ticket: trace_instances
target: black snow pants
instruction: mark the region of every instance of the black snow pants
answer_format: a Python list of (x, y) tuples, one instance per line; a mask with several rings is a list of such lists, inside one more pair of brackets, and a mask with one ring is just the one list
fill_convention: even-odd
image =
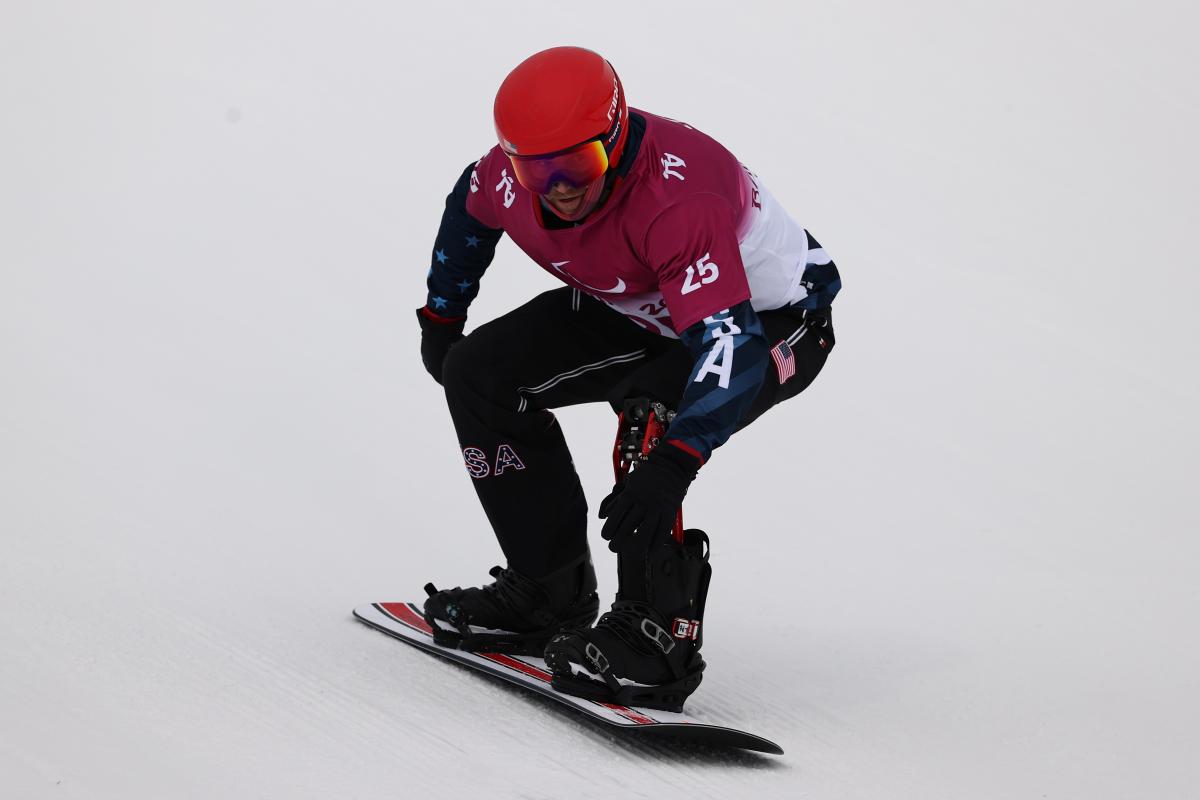
[[(695, 361), (683, 342), (652, 333), (597, 300), (568, 286), (543, 293), (503, 316), (477, 328), (450, 350), (444, 365), (443, 379), (448, 404), (469, 474), (510, 567), (530, 577), (541, 577), (579, 557), (587, 547), (587, 504), (560, 426), (550, 409), (591, 402), (606, 402), (619, 412), (626, 398), (648, 397), (676, 410)], [(795, 358), (795, 373), (781, 385), (775, 363), (769, 364), (762, 389), (738, 428), (745, 427), (773, 405), (803, 392), (818, 374), (835, 342), (828, 309), (804, 318), (798, 307), (759, 312), (771, 348), (787, 340)]]

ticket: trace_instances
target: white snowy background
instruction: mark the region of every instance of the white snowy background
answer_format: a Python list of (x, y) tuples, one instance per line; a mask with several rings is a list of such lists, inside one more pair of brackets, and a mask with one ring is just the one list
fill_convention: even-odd
[[(820, 798), (1200, 798), (1200, 558), (1197, 226), (1200, 222), (1200, 62), (1196, 5), (1186, 2), (943, 2), (729, 3), (70, 2), (5, 0), (0, 7), (0, 796), (7, 798), (787, 797)], [(703, 720), (745, 727), (782, 743), (784, 758), (633, 742), (353, 623), (349, 609), (366, 601), (419, 598), (423, 583), (478, 583), (500, 556), (465, 474), (439, 390), (421, 368), (415, 319), (444, 197), (463, 167), (492, 144), (491, 99), (504, 74), (528, 53), (566, 42), (593, 47), (615, 63), (633, 105), (689, 122), (725, 142), (832, 252), (844, 275), (834, 356), (812, 389), (736, 437), (708, 465), (689, 496), (687, 517), (714, 537), (705, 683), (688, 708)], [(607, 490), (613, 418), (604, 407), (560, 413), (594, 508)], [(554, 284), (507, 241), (487, 277), (472, 319), (483, 322)], [(614, 564), (593, 530), (605, 598), (615, 589)]]

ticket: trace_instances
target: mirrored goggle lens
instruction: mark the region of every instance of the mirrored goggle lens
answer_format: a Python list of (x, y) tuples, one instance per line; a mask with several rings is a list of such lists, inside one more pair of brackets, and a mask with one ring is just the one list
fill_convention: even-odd
[(549, 156), (509, 156), (517, 179), (529, 191), (539, 194), (548, 194), (555, 183), (563, 182), (575, 188), (582, 188), (602, 176), (608, 168), (607, 154), (600, 140), (592, 140), (568, 151)]

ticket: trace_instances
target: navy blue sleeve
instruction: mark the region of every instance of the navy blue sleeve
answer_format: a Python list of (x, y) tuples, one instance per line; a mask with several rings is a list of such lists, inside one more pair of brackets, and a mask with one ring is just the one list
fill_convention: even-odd
[(467, 203), (471, 174), (476, 164), (472, 164), (466, 168), (448, 196), (434, 247), (427, 283), (428, 288), (427, 309), (442, 317), (457, 318), (466, 317), (468, 307), (478, 293), (480, 280), (493, 259), (496, 245), (503, 234), (502, 230), (489, 228), (468, 214)]
[(757, 395), (765, 379), (769, 350), (762, 324), (748, 300), (718, 312), (687, 328), (681, 338), (695, 356), (695, 363), (675, 417), (668, 430), (668, 441), (691, 453), (703, 462), (707, 461), (712, 452), (729, 438)]
[(804, 309), (812, 311), (831, 306), (835, 297), (842, 287), (842, 282), (836, 265), (825, 250), (813, 237), (809, 232), (805, 231), (808, 243), (808, 261), (802, 276), (802, 282), (808, 294), (796, 304)]

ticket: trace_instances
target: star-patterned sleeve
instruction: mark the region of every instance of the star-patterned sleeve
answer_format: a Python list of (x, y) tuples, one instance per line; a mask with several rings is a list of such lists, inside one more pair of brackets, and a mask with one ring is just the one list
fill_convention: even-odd
[(465, 169), (447, 198), (440, 226), (435, 242), (427, 282), (428, 289), (427, 310), (437, 317), (455, 319), (466, 317), (469, 305), (478, 294), (480, 280), (494, 258), (495, 248), (504, 231), (489, 227), (468, 213), (467, 208), (471, 177), (477, 165), (473, 164)]

